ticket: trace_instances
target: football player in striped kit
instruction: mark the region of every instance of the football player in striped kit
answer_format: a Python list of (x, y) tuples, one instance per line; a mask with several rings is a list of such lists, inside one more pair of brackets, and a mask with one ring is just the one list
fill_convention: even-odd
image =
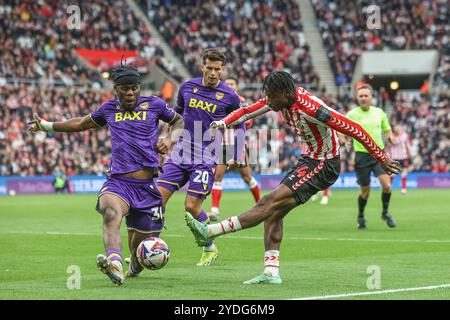
[(279, 272), (280, 260), (280, 246), (283, 234), (283, 219), (286, 214), (299, 205), (303, 204), (315, 193), (331, 186), (337, 179), (340, 172), (339, 141), (337, 131), (350, 136), (361, 142), (379, 162), (388, 174), (397, 174), (400, 170), (399, 164), (387, 156), (359, 124), (330, 108), (322, 101), (301, 87), (295, 87), (295, 81), (289, 73), (282, 71), (277, 71), (270, 74), (265, 78), (263, 87), (266, 97), (247, 107), (238, 109), (220, 121), (212, 122), (211, 127), (220, 128), (233, 126), (272, 110), (282, 112), (287, 122), (308, 145), (308, 149), (299, 160), (297, 166), (288, 173), (277, 188), (260, 200), (254, 207), (238, 216), (233, 216), (218, 223), (209, 225), (196, 221), (190, 214), (186, 214), (186, 221), (194, 236), (198, 245), (202, 246), (209, 241), (221, 235), (253, 227), (264, 221), (264, 241), (265, 245), (264, 272), (256, 277), (244, 282), (244, 284), (278, 284), (282, 282)]
[(407, 175), (409, 171), (411, 165), (412, 153), (412, 149), (410, 141), (407, 132), (403, 130), (401, 124), (395, 124), (393, 128), (392, 144), (388, 145), (388, 153), (391, 157), (400, 163), (402, 167), (401, 178), (401, 194), (406, 194), (407, 190)]

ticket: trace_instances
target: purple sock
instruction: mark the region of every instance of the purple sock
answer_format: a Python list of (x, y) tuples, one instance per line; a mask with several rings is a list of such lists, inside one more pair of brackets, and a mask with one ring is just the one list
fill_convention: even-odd
[(111, 262), (114, 261), (119, 261), (122, 265), (122, 253), (120, 249), (116, 249), (112, 248), (113, 249), (107, 249), (106, 252), (107, 257), (109, 258)]
[(199, 215), (196, 216), (195, 219), (201, 222), (205, 222), (205, 223), (209, 224), (209, 218), (206, 212), (202, 209)]
[[(209, 218), (206, 212), (202, 209), (199, 215), (196, 216), (195, 219), (201, 222), (205, 222), (205, 223), (209, 224), (210, 222)], [(209, 245), (213, 244), (213, 240), (212, 240), (208, 242), (207, 246), (211, 246)]]

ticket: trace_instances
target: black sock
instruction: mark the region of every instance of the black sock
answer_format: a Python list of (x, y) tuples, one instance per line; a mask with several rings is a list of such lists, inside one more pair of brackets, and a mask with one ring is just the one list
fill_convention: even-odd
[(358, 218), (362, 218), (364, 217), (364, 213), (365, 207), (367, 203), (368, 198), (365, 199), (361, 197), (361, 194), (358, 198), (358, 205), (359, 211)]
[(382, 192), (382, 197), (383, 215), (386, 214), (387, 214), (390, 200), (391, 196), (391, 192), (387, 193)]

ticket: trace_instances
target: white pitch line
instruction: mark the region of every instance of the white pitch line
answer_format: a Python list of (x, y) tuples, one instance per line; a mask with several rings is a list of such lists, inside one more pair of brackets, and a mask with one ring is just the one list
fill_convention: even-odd
[(342, 294), (332, 295), (318, 296), (312, 297), (294, 298), (289, 300), (315, 300), (330, 299), (350, 297), (357, 296), (363, 296), (374, 295), (394, 293), (400, 292), (413, 291), (418, 291), (438, 289), (445, 288), (450, 288), (450, 284), (445, 284), (441, 285), (438, 285), (422, 287), (409, 288), (391, 289), (387, 290), (373, 291), (354, 293)]
[[(314, 237), (299, 237), (293, 236), (291, 237), (285, 237), (284, 240), (316, 241), (344, 241), (367, 242), (393, 242), (416, 243), (450, 243), (450, 240), (444, 240), (432, 239), (428, 240), (408, 239), (379, 239), (367, 238), (369, 239), (361, 238), (336, 238)], [(97, 233), (88, 233), (66, 232), (49, 231), (45, 232), (12, 231), (5, 232), (0, 232), (0, 234), (24, 234), (45, 235), (43, 234), (52, 235), (63, 235), (86, 236), (94, 236), (101, 235), (101, 230)], [(262, 240), (265, 239), (261, 236), (239, 236), (233, 235), (233, 237), (227, 239), (250, 240)], [(191, 236), (187, 234), (164, 234), (163, 237), (174, 238), (191, 238)], [(225, 237), (220, 239), (226, 239)]]

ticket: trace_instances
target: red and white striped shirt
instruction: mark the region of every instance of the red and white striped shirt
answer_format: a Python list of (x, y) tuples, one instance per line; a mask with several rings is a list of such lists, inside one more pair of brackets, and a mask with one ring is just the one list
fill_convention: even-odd
[[(233, 128), (227, 128), (223, 130), (222, 143), (224, 145), (231, 146), (235, 144), (235, 133)], [(239, 96), (240, 100), (241, 107), (245, 107), (247, 105), (246, 103), (246, 99), (243, 97)], [(250, 119), (245, 122), (245, 126), (247, 129), (251, 127), (253, 123), (253, 119)]]
[(397, 160), (403, 160), (408, 159), (410, 158), (412, 153), (411, 150), (412, 149), (409, 140), (408, 136), (406, 132), (403, 131), (398, 134), (393, 134), (393, 144), (389, 145), (388, 146), (387, 151), (391, 158)]
[[(340, 146), (337, 131), (350, 136), (361, 142), (376, 160), (384, 161), (388, 156), (383, 151), (359, 124), (341, 114), (328, 106), (321, 100), (303, 88), (297, 86), (296, 91), (296, 98), (294, 104), (288, 109), (282, 111), (287, 122), (304, 141), (307, 145), (307, 149), (305, 155), (316, 160), (320, 160), (329, 159), (339, 155)], [(249, 119), (265, 113), (271, 110), (267, 104), (265, 99), (262, 99), (257, 102), (247, 107), (236, 110), (223, 119), (227, 127), (237, 125)]]

